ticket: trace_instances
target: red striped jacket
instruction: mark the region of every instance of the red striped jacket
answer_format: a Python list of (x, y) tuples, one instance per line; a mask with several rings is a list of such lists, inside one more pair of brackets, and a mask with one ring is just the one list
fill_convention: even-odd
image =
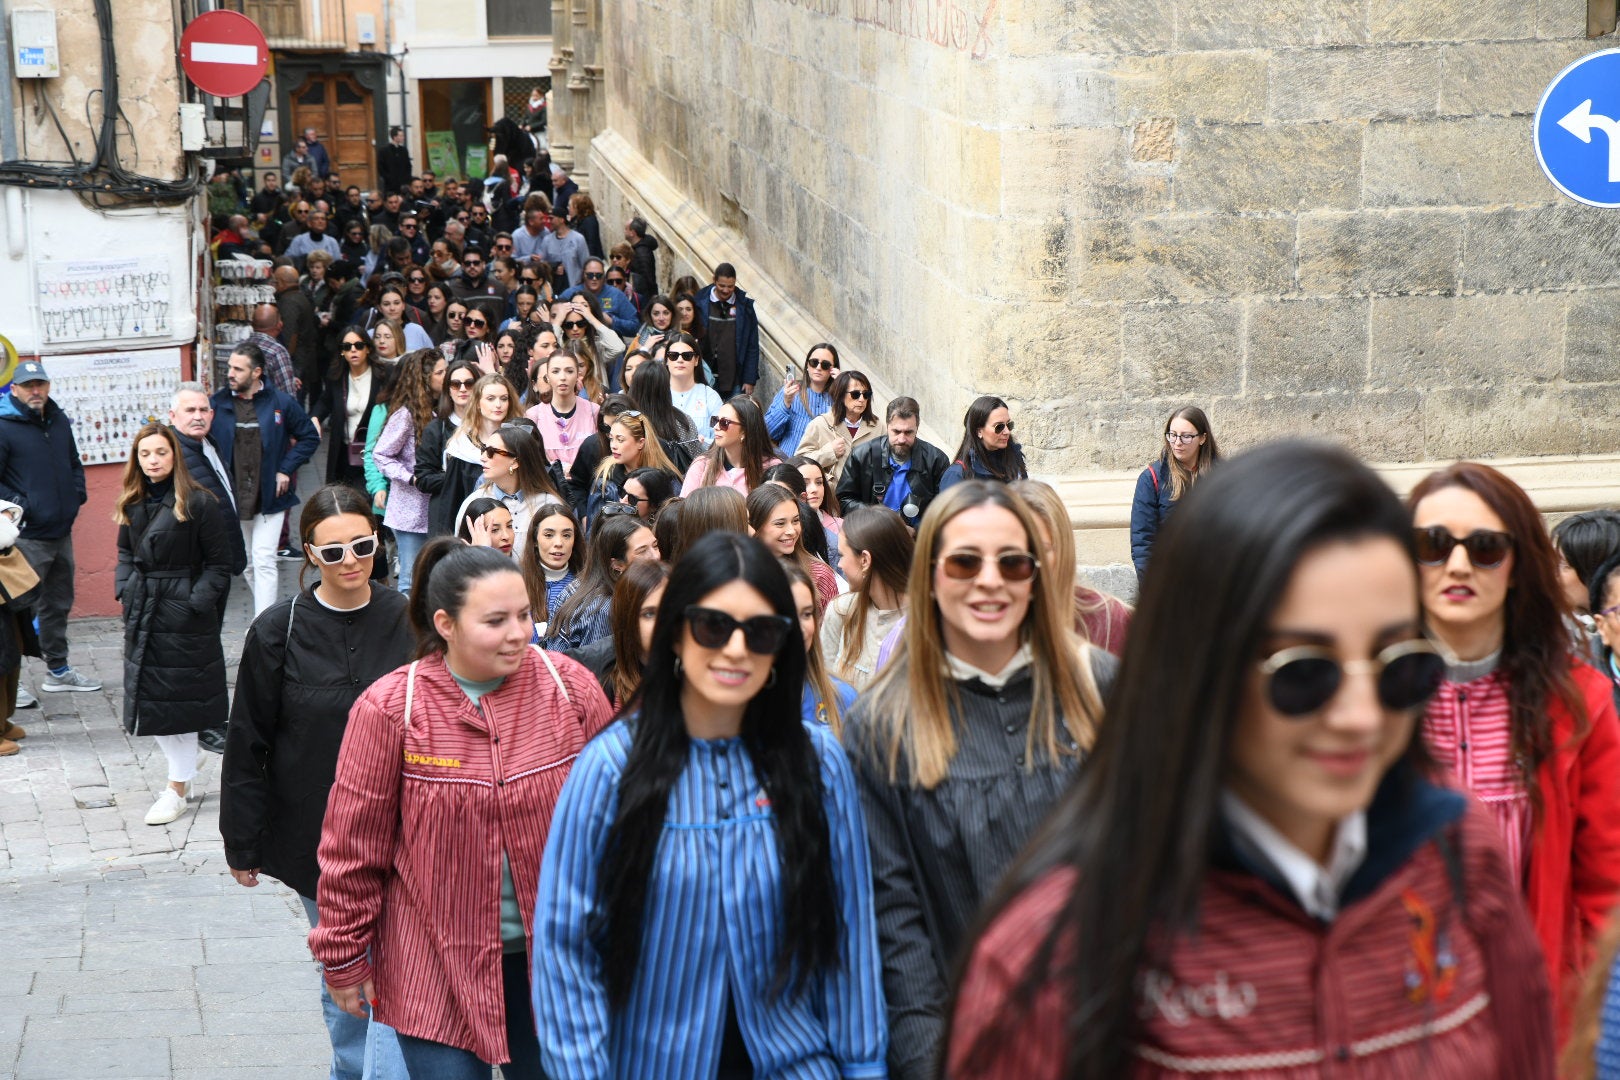
[(565, 657), (533, 650), (520, 669), (474, 708), (438, 655), (380, 678), (353, 706), (337, 765), (320, 843), (319, 926), (309, 933), (310, 947), (333, 987), (353, 986), (373, 978), (378, 1019), (409, 1035), (467, 1049), (489, 1063), (507, 1062), (500, 923), (501, 855), (509, 860), (532, 957), (532, 925), (540, 863), (554, 807), (571, 765), (587, 741), (610, 721), (612, 713), (597, 681), (584, 667)]
[[(1198, 1075), (1273, 1080), (1344, 1078), (1391, 1080), (1549, 1080), (1553, 1073), (1553, 1027), (1545, 967), (1489, 814), (1471, 800), (1459, 833), (1466, 921), (1451, 918), (1456, 893), (1438, 845), (1426, 842), (1366, 896), (1346, 906), (1332, 924), (1320, 924), (1266, 882), (1248, 874), (1212, 870), (1202, 892), (1197, 929), (1177, 937), (1162, 968), (1142, 974), (1138, 984), (1138, 1031), (1131, 1076), (1143, 1077)], [(951, 1080), (1057, 1080), (1065, 1075), (1066, 1030), (1072, 1011), (1057, 984), (1039, 986), (1026, 1012), (1008, 1004), (1066, 901), (1073, 871), (1058, 871), (1034, 884), (996, 919), (974, 949), (956, 1005), (948, 1061)], [(995, 1054), (969, 1068), (970, 1050), (981, 1035), (1003, 1023)]]

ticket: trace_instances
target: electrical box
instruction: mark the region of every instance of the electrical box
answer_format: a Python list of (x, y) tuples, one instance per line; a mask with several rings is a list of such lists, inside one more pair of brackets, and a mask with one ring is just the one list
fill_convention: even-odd
[(54, 10), (20, 9), (11, 12), (11, 42), (13, 51), (12, 60), (15, 77), (19, 79), (55, 78), (61, 75), (56, 26), (56, 14)]
[(358, 44), (367, 45), (375, 45), (377, 40), (376, 29), (376, 20), (374, 15), (362, 13), (356, 15), (357, 40)]
[(206, 139), (205, 120), (205, 105), (198, 103), (181, 103), (179, 107), (181, 145), (182, 151), (195, 152), (204, 149)]

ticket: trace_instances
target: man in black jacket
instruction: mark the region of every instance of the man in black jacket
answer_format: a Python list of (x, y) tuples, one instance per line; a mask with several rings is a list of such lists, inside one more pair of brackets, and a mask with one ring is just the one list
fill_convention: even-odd
[(886, 438), (859, 443), (850, 453), (836, 491), (840, 506), (846, 511), (855, 505), (884, 505), (899, 512), (909, 526), (914, 527), (938, 491), (940, 479), (949, 466), (948, 457), (943, 451), (917, 437), (921, 408), (915, 399), (903, 396), (890, 400), (886, 412)]
[[(168, 421), (179, 441), (185, 466), (192, 479), (213, 494), (219, 503), (226, 521), (234, 523), (237, 518), (234, 496), (226, 479), (228, 472), (209, 434), (214, 412), (205, 387), (200, 382), (181, 382), (173, 394)], [(233, 577), (241, 575), (247, 563), (245, 541), (240, 528), (228, 527), (223, 531), (231, 554), (229, 570)], [(226, 736), (225, 725), (198, 732), (199, 745), (213, 753), (223, 753)], [(217, 606), (222, 620), (225, 614), (230, 590), (228, 584), (219, 591)]]
[(629, 268), (633, 289), (639, 297), (648, 299), (657, 294), (656, 252), (659, 245), (656, 238), (648, 235), (648, 225), (644, 218), (638, 216), (632, 218), (625, 226), (624, 235), (633, 250)]
[(378, 158), (378, 176), (384, 192), (399, 192), (406, 189), (412, 178), (412, 164), (401, 126), (394, 126), (389, 129), (389, 143), (380, 150)]

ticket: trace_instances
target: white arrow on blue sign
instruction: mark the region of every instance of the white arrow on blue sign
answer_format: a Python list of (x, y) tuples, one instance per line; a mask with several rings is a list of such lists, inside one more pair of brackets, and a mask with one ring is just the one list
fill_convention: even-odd
[(1567, 196), (1585, 204), (1609, 208), (1620, 208), (1620, 49), (1610, 49), (1588, 55), (1567, 66), (1552, 82), (1544, 94), (1534, 118), (1534, 140), (1539, 162), (1551, 183)]

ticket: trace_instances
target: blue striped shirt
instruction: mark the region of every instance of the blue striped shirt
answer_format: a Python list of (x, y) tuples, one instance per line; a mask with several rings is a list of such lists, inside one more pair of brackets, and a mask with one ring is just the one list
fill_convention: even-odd
[(639, 974), (623, 1011), (610, 1012), (601, 975), (600, 943), (586, 931), (599, 915), (598, 876), (610, 827), (618, 811), (619, 787), (631, 742), (629, 725), (620, 720), (590, 743), (574, 764), (555, 810), (540, 877), (534, 927), (533, 1000), (544, 1070), (554, 1080), (633, 1076), (639, 1080), (694, 1080), (716, 1076), (729, 997), (757, 1076), (801, 1080), (886, 1077), (887, 1034), (865, 827), (850, 764), (827, 728), (808, 728), (820, 762), (841, 933), (839, 965), (792, 996), (770, 996), (782, 926), (779, 863), (770, 809), (741, 739), (691, 741), (687, 765), (670, 793), (668, 815), (647, 890)]
[(780, 389), (768, 407), (765, 417), (767, 432), (779, 448), (784, 459), (794, 454), (810, 421), (817, 416), (830, 411), (832, 404), (830, 393), (817, 393), (806, 385), (802, 385), (798, 400), (790, 406), (784, 404), (784, 392)]

